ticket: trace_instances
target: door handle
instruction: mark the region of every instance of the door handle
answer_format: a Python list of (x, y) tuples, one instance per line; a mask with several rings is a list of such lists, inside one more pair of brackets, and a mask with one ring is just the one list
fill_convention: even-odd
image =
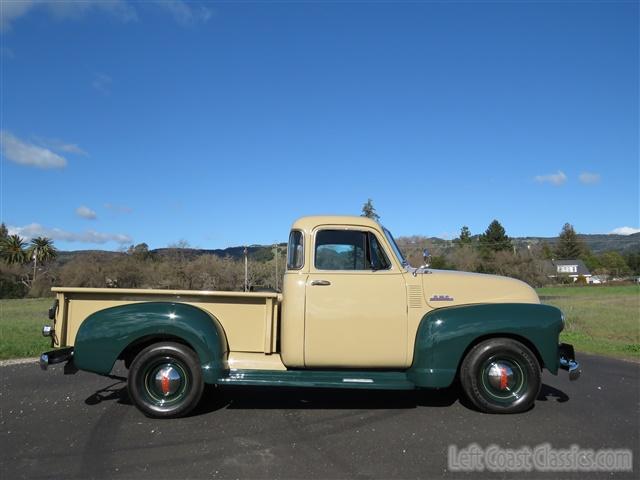
[(331, 285), (331, 282), (326, 280), (315, 280), (311, 282), (312, 287), (313, 286), (327, 286)]

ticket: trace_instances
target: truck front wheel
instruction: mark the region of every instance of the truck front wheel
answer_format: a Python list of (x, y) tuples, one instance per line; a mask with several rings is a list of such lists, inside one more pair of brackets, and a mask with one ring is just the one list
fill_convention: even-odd
[(128, 378), (128, 390), (130, 398), (139, 409), (150, 417), (163, 418), (171, 418), (183, 416), (190, 412), (198, 403), (202, 395), (204, 386), (198, 358), (195, 352), (183, 344), (172, 342), (164, 342), (151, 345), (140, 352), (134, 359), (131, 365)]
[(494, 338), (482, 342), (472, 348), (463, 360), (460, 371), (460, 381), (465, 394), (469, 399), (479, 410), (489, 413), (516, 413), (528, 410), (533, 404), (541, 388), (541, 371), (539, 363), (535, 355), (524, 344), (509, 338)]

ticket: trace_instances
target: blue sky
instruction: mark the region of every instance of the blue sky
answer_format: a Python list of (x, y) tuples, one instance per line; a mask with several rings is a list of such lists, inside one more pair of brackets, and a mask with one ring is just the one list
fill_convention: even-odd
[(13, 231), (27, 237), (41, 233), (52, 237), (60, 249), (116, 248), (145, 241), (154, 249), (184, 239), (201, 249), (285, 240), (292, 220), (306, 214), (357, 214), (370, 196), (385, 223), (397, 235), (456, 236), (462, 224), (479, 234), (496, 217), (511, 236), (554, 236), (567, 221), (582, 233), (630, 232), (639, 229), (639, 5), (637, 1), (506, 2), (131, 2), (117, 0), (91, 3), (3, 1), (0, 21), (2, 166), (1, 218)]

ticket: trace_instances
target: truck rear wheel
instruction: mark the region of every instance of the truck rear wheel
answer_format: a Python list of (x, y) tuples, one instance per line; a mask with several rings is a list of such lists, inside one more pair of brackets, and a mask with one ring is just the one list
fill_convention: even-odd
[(541, 388), (541, 375), (540, 366), (536, 357), (526, 346), (515, 340), (508, 338), (494, 338), (482, 342), (472, 348), (464, 359), (460, 371), (460, 381), (465, 394), (469, 399), (479, 410), (489, 413), (516, 413), (528, 410), (533, 404)]
[(151, 345), (140, 352), (134, 359), (131, 365), (128, 378), (128, 388), (129, 396), (137, 407), (148, 416), (159, 418), (172, 418), (187, 415), (198, 403), (203, 393), (204, 385), (197, 355), (192, 349), (182, 344), (173, 342), (163, 342)]

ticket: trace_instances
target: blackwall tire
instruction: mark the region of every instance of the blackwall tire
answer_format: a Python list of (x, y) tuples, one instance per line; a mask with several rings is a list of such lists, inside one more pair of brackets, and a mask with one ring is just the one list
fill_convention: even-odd
[(198, 357), (192, 349), (185, 345), (173, 342), (163, 342), (151, 345), (140, 352), (134, 359), (129, 370), (128, 383), (128, 390), (130, 398), (137, 407), (148, 416), (156, 418), (174, 418), (186, 415), (196, 407), (202, 396), (204, 385)]
[(541, 371), (539, 363), (534, 353), (522, 343), (509, 338), (493, 338), (482, 342), (472, 348), (463, 360), (460, 370), (460, 380), (464, 393), (477, 409), (487, 413), (517, 413), (525, 411), (532, 407), (539, 393), (541, 386)]

